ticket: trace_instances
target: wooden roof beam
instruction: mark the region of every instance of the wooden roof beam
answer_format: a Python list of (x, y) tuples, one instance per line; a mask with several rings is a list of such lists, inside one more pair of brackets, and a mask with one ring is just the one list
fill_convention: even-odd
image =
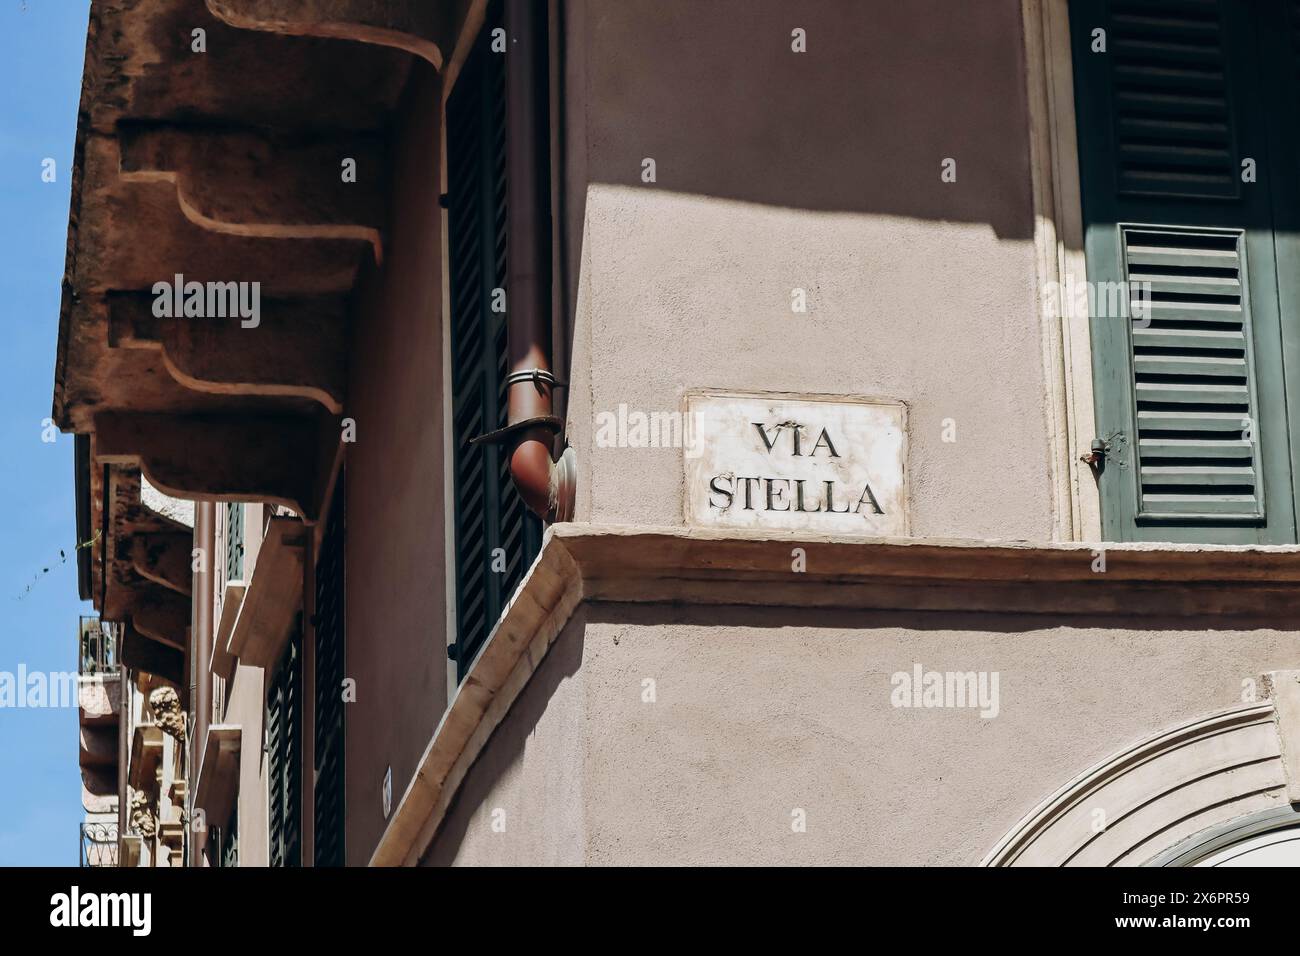
[(358, 239), (372, 244), (376, 263), (382, 262), (382, 231), (386, 209), (386, 149), (384, 135), (366, 131), (269, 136), (252, 130), (147, 124), (123, 124), (119, 130), (123, 182), (165, 182), (174, 186), (180, 210), (189, 221), (209, 231), (234, 236), (289, 239)]
[(186, 633), (190, 624), (191, 608), (189, 600), (150, 583), (145, 591), (137, 591), (137, 597), (130, 614), (131, 625), (141, 634), (150, 639), (183, 652), (186, 646)]
[(124, 626), (120, 657), (121, 663), (130, 670), (152, 675), (163, 681), (179, 688), (184, 680), (185, 661), (184, 653), (171, 646), (160, 643), (142, 634), (128, 623)]
[(284, 505), (312, 524), (319, 518), (323, 485), (341, 434), (336, 420), (329, 416), (198, 417), (151, 413), (102, 412), (95, 417), (96, 454), (100, 462), (112, 464), (137, 464), (153, 486), (175, 497), (197, 500), (262, 502)]
[(329, 296), (290, 300), (262, 300), (255, 319), (240, 318), (156, 317), (153, 312), (157, 296), (141, 293), (116, 293), (109, 296), (109, 343), (111, 347), (160, 349), (166, 369), (177, 382), (192, 390), (218, 395), (295, 396), (318, 402), (333, 414), (342, 414), (346, 391), (347, 310), (344, 298)]
[(144, 534), (135, 536), (131, 542), (131, 560), (133, 569), (142, 577), (171, 591), (188, 597), (191, 593), (192, 565), (191, 555), (193, 544), (192, 535), (179, 534)]
[(445, 60), (444, 50), (451, 35), (457, 4), (448, 0), (206, 0), (207, 7), (213, 16), (234, 27), (293, 35), (338, 38), (401, 49), (426, 59), (435, 69), (441, 69)]

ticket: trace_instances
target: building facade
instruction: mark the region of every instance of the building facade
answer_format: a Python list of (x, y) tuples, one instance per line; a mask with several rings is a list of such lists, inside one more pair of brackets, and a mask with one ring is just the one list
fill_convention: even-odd
[(1293, 269), (1300, 9), (1281, 0), (999, 0), (663, 2), (582, 0), (93, 0), (90, 17), (54, 400), (55, 421), (77, 437), (81, 592), (120, 635), (119, 756), (99, 761), (116, 788), (120, 863), (147, 865), (757, 864), (1174, 865), (1285, 857), (1300, 825), (1300, 674), (1294, 388), (1300, 369), (1300, 297)]

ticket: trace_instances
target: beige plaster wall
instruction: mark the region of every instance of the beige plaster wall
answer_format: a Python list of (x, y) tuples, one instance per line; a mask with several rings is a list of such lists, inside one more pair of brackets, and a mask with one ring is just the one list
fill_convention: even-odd
[[(647, 412), (678, 410), (685, 389), (714, 388), (853, 394), (901, 399), (910, 405), (912, 530), (917, 535), (1047, 539), (1052, 534), (1047, 429), (1035, 278), (1022, 27), (1018, 0), (946, 1), (814, 0), (794, 6), (780, 0), (719, 0), (673, 15), (657, 0), (570, 0), (564, 27), (564, 284), (574, 328), (568, 435), (580, 454), (578, 521), (680, 525), (682, 521), (682, 463), (680, 450), (596, 448), (594, 415), (627, 406)], [(807, 290), (808, 314), (791, 313), (794, 288)], [(791, 52), (791, 30), (806, 30), (807, 53)], [(957, 182), (942, 183), (943, 159), (957, 160)], [(657, 182), (641, 182), (644, 158), (655, 160)], [(947, 418), (956, 421), (957, 442), (940, 440)]]
[(227, 686), (227, 705), (224, 723), (238, 725), (241, 729), (241, 743), (237, 800), (238, 814), (239, 866), (264, 867), (269, 864), (267, 778), (266, 756), (263, 750), (263, 732), (265, 708), (264, 669), (239, 664)]
[[(265, 866), (269, 865), (267, 768), (263, 746), (263, 734), (266, 696), (265, 675), (263, 668), (236, 663), (225, 685), (225, 713), (211, 722), (240, 726), (240, 748), (237, 790), (239, 857), (239, 866)], [(264, 505), (248, 502), (244, 515), (244, 579), (250, 582), (255, 574), (266, 516)], [(216, 554), (213, 561), (214, 621), (220, 621), (225, 584), (226, 508), (221, 503), (216, 507), (215, 528)], [(201, 760), (201, 752), (194, 759)]]
[(585, 679), (576, 679), (587, 613), (581, 609), (567, 625), (503, 724), (498, 728), (461, 790), (439, 838), (427, 856), (426, 865), (582, 865), (587, 859), (587, 840), (585, 795), (591, 783), (586, 773), (588, 746), (588, 686)]
[[(1096, 762), (1154, 733), (1241, 702), (1243, 679), (1296, 664), (1295, 635), (1253, 622), (1167, 621), (1145, 631), (1097, 620), (932, 614), (802, 612), (788, 609), (689, 609), (596, 604), (566, 629), (473, 768), (426, 861), (431, 863), (750, 864), (974, 865), (1039, 801)], [(1000, 712), (985, 720), (975, 710), (895, 708), (890, 675), (919, 663), (932, 671), (998, 671)], [(793, 809), (806, 811), (806, 833), (791, 831)], [(505, 833), (490, 827), (496, 807), (505, 812)], [(655, 703), (642, 701), (645, 679), (655, 681)]]
[(384, 828), (380, 787), (387, 767), (392, 766), (394, 801), (401, 796), (446, 704), (446, 657), (444, 559), (441, 254), (441, 211), (439, 205), (439, 91), (437, 77), (425, 63), (417, 62), (398, 114), (391, 168), (371, 173), (395, 178), (383, 271), (369, 270), (357, 294), (350, 355), (347, 415), (357, 420), (357, 442), (346, 445), (346, 675), (356, 681), (356, 702), (345, 704), (346, 850), (349, 865), (364, 865)]

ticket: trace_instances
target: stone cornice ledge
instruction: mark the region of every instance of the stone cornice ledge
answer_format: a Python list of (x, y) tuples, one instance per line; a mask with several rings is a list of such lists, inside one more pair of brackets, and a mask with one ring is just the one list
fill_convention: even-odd
[[(1172, 620), (1191, 618), (1202, 628), (1227, 618), (1284, 620), (1300, 613), (1300, 546), (1048, 543), (928, 538), (876, 538), (700, 529), (559, 524), (548, 529), (540, 554), (453, 698), (370, 861), (372, 866), (414, 865), (424, 855), (466, 773), (579, 604), (585, 601), (1050, 615)], [(1094, 571), (1103, 553), (1106, 570)]]

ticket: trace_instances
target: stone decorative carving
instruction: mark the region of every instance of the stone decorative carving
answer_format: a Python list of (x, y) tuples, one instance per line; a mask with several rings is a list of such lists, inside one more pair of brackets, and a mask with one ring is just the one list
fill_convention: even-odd
[(150, 706), (154, 714), (156, 724), (161, 730), (179, 741), (185, 741), (186, 716), (182, 710), (178, 694), (173, 688), (164, 686), (153, 690), (149, 697)]
[(131, 789), (129, 823), (131, 830), (139, 833), (143, 837), (151, 839), (157, 835), (157, 820), (150, 800), (146, 792)]

